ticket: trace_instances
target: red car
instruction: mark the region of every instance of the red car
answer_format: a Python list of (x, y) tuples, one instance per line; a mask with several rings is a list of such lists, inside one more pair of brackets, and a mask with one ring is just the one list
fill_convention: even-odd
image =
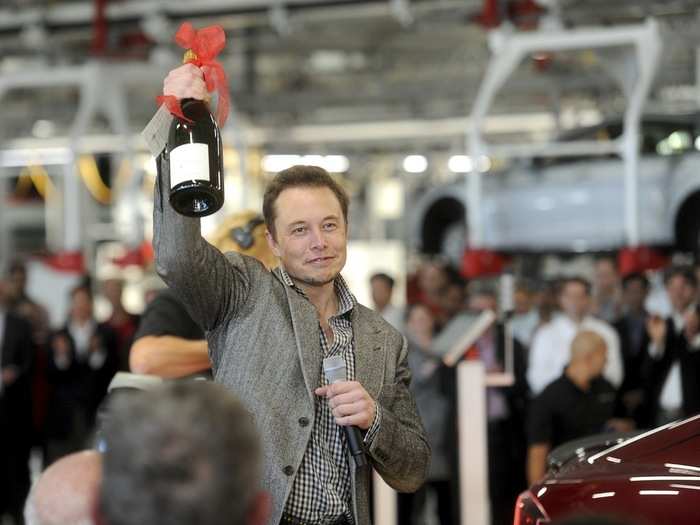
[(608, 438), (590, 440), (582, 446), (565, 449), (563, 457), (560, 449), (555, 450), (550, 459), (551, 470), (545, 478), (520, 495), (516, 503), (514, 525), (540, 525), (578, 515), (609, 517), (637, 525), (681, 525), (700, 524), (700, 414), (683, 421), (672, 423), (638, 435), (619, 440), (611, 447)]

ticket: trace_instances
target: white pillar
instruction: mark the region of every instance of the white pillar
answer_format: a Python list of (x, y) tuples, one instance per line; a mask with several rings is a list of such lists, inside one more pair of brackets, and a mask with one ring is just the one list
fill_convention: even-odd
[(396, 492), (386, 484), (376, 471), (373, 471), (373, 485), (374, 493), (373, 523), (376, 525), (396, 525), (398, 521)]
[(482, 361), (461, 361), (457, 369), (457, 382), (459, 437), (460, 521), (461, 525), (488, 525), (490, 520), (489, 511), (488, 477), (487, 419), (485, 391), (485, 370)]

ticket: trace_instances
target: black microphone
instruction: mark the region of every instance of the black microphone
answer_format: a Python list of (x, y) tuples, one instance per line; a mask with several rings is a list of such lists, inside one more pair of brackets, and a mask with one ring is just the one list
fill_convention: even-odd
[[(361, 434), (358, 428), (354, 426), (342, 426), (350, 452), (358, 468), (365, 467), (367, 463), (362, 445), (363, 441)], [(346, 367), (344, 358), (341, 356), (332, 356), (324, 359), (323, 364), (324, 374), (328, 383), (331, 384), (342, 381), (346, 381)]]

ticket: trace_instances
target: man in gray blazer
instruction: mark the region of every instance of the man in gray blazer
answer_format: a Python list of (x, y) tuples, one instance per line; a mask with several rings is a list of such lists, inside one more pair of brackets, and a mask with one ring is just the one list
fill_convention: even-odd
[[(341, 426), (351, 425), (360, 429), (369, 463), (395, 490), (411, 492), (423, 484), (429, 463), (430, 450), (408, 386), (410, 380), (405, 339), (377, 314), (357, 303), (340, 274), (346, 259), (348, 198), (343, 189), (321, 168), (300, 165), (279, 173), (265, 191), (263, 210), (270, 245), (281, 265), (271, 273), (255, 259), (236, 253), (223, 254), (202, 239), (199, 220), (178, 215), (163, 198), (162, 188), (169, 188), (169, 166), (164, 154), (159, 159), (160, 175), (154, 202), (154, 246), (158, 271), (206, 333), (215, 380), (229, 388), (242, 400), (262, 436), (264, 457), (264, 487), (273, 497), (272, 524), (369, 524), (370, 467), (357, 468), (350, 458)], [(172, 71), (165, 82), (165, 94), (185, 98), (194, 94), (202, 73), (190, 64)], [(321, 368), (324, 357), (342, 355), (346, 365), (348, 380), (328, 385)]]

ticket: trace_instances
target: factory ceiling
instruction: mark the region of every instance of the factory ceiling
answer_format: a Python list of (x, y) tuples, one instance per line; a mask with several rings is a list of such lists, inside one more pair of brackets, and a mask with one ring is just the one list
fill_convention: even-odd
[[(700, 43), (700, 0), (424, 0), (355, 1), (351, 0), (199, 0), (179, 1), (133, 0), (6, 0), (0, 4), (0, 75), (5, 78), (28, 76), (45, 79), (31, 88), (19, 85), (8, 90), (2, 99), (0, 141), (6, 142), (25, 137), (65, 133), (74, 119), (80, 90), (51, 80), (89, 63), (101, 62), (108, 84), (119, 84), (127, 100), (129, 129), (136, 132), (150, 119), (165, 72), (178, 63), (181, 52), (172, 42), (172, 36), (182, 20), (192, 21), (198, 28), (216, 22), (225, 28), (229, 44), (221, 60), (228, 74), (237, 121), (266, 131), (268, 143), (285, 144), (285, 130), (316, 126), (368, 137), (362, 146), (367, 149), (377, 128), (401, 129), (401, 139), (450, 147), (463, 140), (460, 121), (467, 117), (490, 57), (488, 37), (491, 28), (517, 27), (521, 30), (541, 30), (558, 25), (567, 28), (637, 24), (652, 16), (659, 22), (664, 42), (663, 56), (647, 109), (657, 114), (695, 111), (700, 97), (696, 84), (697, 49)], [(522, 63), (492, 109), (497, 116), (525, 116), (551, 110), (559, 116), (595, 108), (602, 117), (621, 112), (621, 95), (590, 52), (544, 53)], [(97, 118), (91, 125), (93, 133), (108, 131), (108, 124)], [(105, 90), (100, 104), (109, 105), (110, 90)]]

